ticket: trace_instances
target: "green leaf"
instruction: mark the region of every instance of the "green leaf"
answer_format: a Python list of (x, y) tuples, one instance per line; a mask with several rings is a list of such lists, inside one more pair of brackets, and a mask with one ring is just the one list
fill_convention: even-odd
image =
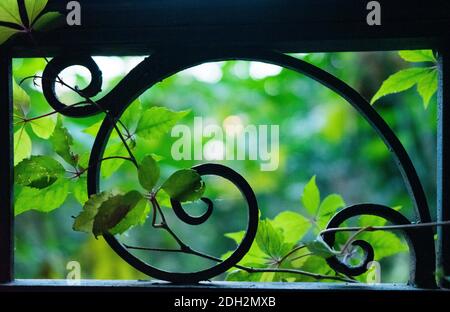
[(54, 183), (57, 179), (63, 177), (65, 173), (64, 167), (58, 162), (52, 158), (48, 156), (32, 156), (31, 158), (23, 160), (14, 168), (15, 176), (15, 182), (21, 185), (26, 186), (34, 187), (40, 189), (45, 188), (49, 186)]
[(184, 111), (176, 112), (168, 109), (164, 107), (153, 107), (143, 112), (137, 126), (136, 134), (142, 138), (148, 140), (156, 140), (160, 139), (163, 135), (170, 131), (171, 129), (178, 121), (189, 113), (189, 111)]
[(317, 236), (316, 239), (311, 242), (307, 243), (306, 245), (309, 251), (315, 255), (326, 259), (335, 256), (339, 254), (339, 252), (333, 249), (323, 240), (322, 236)]
[(16, 216), (26, 211), (35, 210), (42, 212), (49, 212), (54, 210), (63, 205), (67, 197), (69, 190), (69, 181), (64, 178), (59, 178), (58, 180), (48, 187), (41, 189), (30, 187), (17, 185), (15, 188), (15, 202), (14, 207)]
[(76, 181), (71, 182), (71, 193), (79, 203), (83, 205), (88, 199), (87, 186), (87, 178), (83, 176), (82, 176), (78, 178), (77, 177)]
[(142, 187), (149, 191), (152, 191), (156, 184), (160, 176), (160, 169), (157, 163), (151, 155), (149, 155), (144, 158), (139, 166), (138, 171), (138, 175), (139, 181)]
[(329, 220), (331, 216), (335, 214), (339, 208), (343, 208), (345, 206), (345, 202), (341, 196), (337, 194), (331, 194), (326, 197), (321, 203), (319, 208), (319, 212), (317, 218), (317, 224), (320, 229), (326, 228), (325, 227)]
[(2, 0), (0, 3), (0, 21), (18, 24), (18, 25), (22, 25), (22, 23), (21, 19), (18, 5), (17, 0)]
[[(23, 88), (17, 84), (15, 80), (13, 78), (13, 112), (15, 116), (14, 116), (17, 120), (17, 117), (24, 119), (27, 115), (29, 111), (30, 105), (30, 98)], [(19, 119), (14, 122), (18, 122), (22, 120), (21, 119)]]
[[(116, 195), (107, 199), (107, 200), (102, 203), (98, 210), (98, 212), (94, 219), (93, 228), (93, 232), (96, 237), (110, 231), (111, 234), (118, 234), (122, 233), (132, 226), (142, 223), (143, 216), (142, 215), (145, 211), (145, 205), (140, 204), (143, 198), (139, 192), (135, 191), (131, 191), (124, 195)], [(135, 209), (137, 209), (140, 213), (130, 213)]]
[(194, 201), (202, 197), (204, 191), (205, 185), (200, 176), (195, 170), (189, 169), (183, 169), (178, 171), (177, 171), (168, 178), (164, 183), (161, 188), (173, 199), (182, 202), (190, 201)]
[(55, 152), (63, 159), (69, 164), (76, 168), (78, 161), (78, 155), (74, 154), (71, 149), (73, 143), (73, 139), (71, 135), (67, 129), (63, 125), (62, 117), (58, 117), (58, 119), (54, 130), (50, 138), (51, 143)]
[(30, 158), (32, 149), (32, 144), (31, 140), (24, 127), (23, 127), (14, 133), (14, 165), (15, 165), (21, 161), (26, 158)]
[(161, 207), (166, 207), (171, 208), (171, 204), (170, 197), (164, 190), (160, 189), (157, 193), (156, 195), (156, 199), (158, 203)]
[(313, 176), (304, 188), (303, 193), (301, 197), (301, 201), (305, 209), (313, 216), (317, 215), (320, 202), (320, 193), (318, 188), (316, 184), (316, 176)]
[(378, 99), (384, 96), (404, 91), (409, 89), (422, 80), (424, 76), (429, 72), (429, 68), (410, 68), (403, 70), (399, 71), (386, 79), (383, 83), (381, 87), (373, 97), (371, 101), (371, 104), (375, 103)]
[(73, 231), (79, 231), (89, 233), (93, 232), (93, 227), (94, 219), (98, 212), (98, 210), (103, 203), (113, 196), (108, 192), (100, 192), (102, 193), (92, 195), (83, 205), (83, 209), (79, 215), (75, 219), (73, 226)]
[(11, 37), (17, 33), (21, 31), (19, 30), (3, 26), (0, 26), (0, 45), (2, 45), (4, 43)]
[(409, 62), (436, 62), (436, 59), (434, 55), (432, 50), (406, 50), (404, 51), (400, 51), (399, 53), (400, 57)]
[(65, 21), (64, 16), (58, 12), (48, 12), (43, 15), (34, 23), (33, 28), (34, 30), (39, 31), (47, 31), (52, 30), (61, 26), (62, 26)]
[(56, 124), (55, 120), (51, 117), (43, 117), (45, 118), (41, 118), (33, 120), (29, 122), (34, 133), (39, 137), (45, 139), (49, 139), (52, 134), (55, 128)]
[(33, 25), (34, 22), (41, 12), (43, 11), (47, 4), (48, 0), (25, 0), (25, 5), (30, 25)]
[(284, 245), (284, 239), (282, 231), (278, 230), (274, 228), (269, 220), (260, 220), (259, 222), (258, 229), (255, 240), (262, 252), (268, 255), (270, 258), (275, 260), (281, 258), (283, 255), (285, 250)]
[(407, 245), (395, 234), (391, 232), (385, 231), (378, 231), (376, 232), (366, 232), (359, 235), (358, 238), (359, 239), (365, 240), (371, 244), (375, 252), (375, 259), (378, 260), (394, 255), (398, 253), (408, 251)]
[[(110, 176), (114, 173), (119, 170), (119, 168), (123, 165), (126, 160), (121, 158), (112, 158), (114, 159), (109, 159), (102, 161), (101, 170), (102, 177), (106, 178)], [(123, 157), (128, 157), (129, 155), (125, 147), (121, 141), (119, 143), (108, 145), (104, 154), (102, 158), (114, 157), (118, 156)]]
[(141, 103), (139, 99), (137, 99), (127, 108), (120, 118), (120, 121), (127, 127), (129, 131), (134, 132), (132, 131), (136, 128), (140, 118), (142, 114), (142, 108)]
[(425, 109), (426, 109), (432, 96), (436, 93), (438, 86), (438, 73), (436, 69), (432, 69), (419, 81), (417, 86), (419, 94), (422, 97)]
[(126, 232), (130, 228), (137, 225), (143, 225), (145, 222), (150, 211), (150, 206), (147, 200), (141, 197), (141, 200), (139, 200), (134, 208), (129, 212), (126, 215), (117, 225), (112, 228), (109, 232), (114, 235), (119, 234)]
[(272, 222), (273, 226), (283, 231), (284, 240), (286, 243), (290, 243), (294, 244), (301, 240), (304, 236), (309, 230), (311, 226), (309, 219), (297, 213), (290, 211), (284, 211), (277, 215)]

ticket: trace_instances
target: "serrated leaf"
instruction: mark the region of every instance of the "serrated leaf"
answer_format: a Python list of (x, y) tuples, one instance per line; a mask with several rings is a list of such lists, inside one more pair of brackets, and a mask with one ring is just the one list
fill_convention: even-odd
[(313, 176), (310, 180), (305, 186), (301, 197), (301, 201), (304, 207), (310, 215), (315, 216), (317, 215), (320, 202), (320, 192), (316, 184), (316, 176)]
[(149, 155), (144, 158), (139, 166), (138, 171), (138, 175), (139, 181), (142, 187), (148, 191), (152, 191), (160, 177), (160, 169), (155, 159)]
[(74, 154), (71, 149), (73, 142), (73, 138), (67, 129), (63, 125), (62, 117), (58, 117), (56, 125), (52, 134), (50, 138), (51, 143), (55, 152), (63, 159), (69, 164), (76, 168), (78, 161), (78, 155)]
[(25, 0), (25, 6), (30, 25), (33, 25), (34, 22), (41, 12), (43, 11), (47, 4), (48, 0)]
[(61, 26), (64, 25), (65, 20), (64, 15), (58, 12), (48, 12), (43, 15), (36, 21), (35, 22), (33, 26), (33, 29), (37, 31), (47, 31), (52, 30)]
[(283, 232), (284, 240), (286, 243), (290, 243), (294, 244), (301, 240), (303, 237), (309, 230), (311, 226), (309, 219), (297, 213), (290, 211), (284, 211), (277, 215), (272, 222), (275, 227), (281, 229)]
[[(140, 207), (139, 203), (142, 201), (143, 197), (138, 191), (131, 191), (124, 195), (116, 195), (109, 198), (101, 204), (94, 219), (93, 228), (93, 233), (96, 237), (110, 231), (111, 234), (118, 234), (122, 233), (130, 227), (139, 224), (142, 220), (141, 215), (132, 213), (130, 214), (136, 207)], [(141, 212), (145, 211), (145, 208)]]
[(39, 137), (45, 139), (49, 139), (52, 134), (55, 128), (56, 124), (54, 118), (50, 117), (46, 117), (44, 118), (40, 118), (29, 122), (34, 133)]
[(436, 59), (434, 55), (432, 50), (406, 50), (404, 51), (400, 51), (399, 53), (400, 57), (409, 62), (436, 62)]
[(32, 156), (31, 158), (23, 160), (14, 168), (15, 178), (15, 183), (25, 186), (28, 186), (40, 189), (45, 188), (49, 186), (54, 183), (57, 179), (63, 177), (65, 173), (64, 167), (57, 161), (50, 157), (46, 156)]
[(431, 98), (436, 92), (438, 88), (438, 74), (437, 69), (432, 69), (419, 81), (417, 86), (419, 95), (422, 97), (425, 109), (428, 107), (429, 102)]
[(32, 149), (32, 144), (31, 140), (24, 127), (23, 127), (14, 133), (14, 165), (15, 165), (21, 161), (26, 158), (30, 158)]
[(194, 201), (202, 197), (204, 191), (205, 185), (200, 176), (195, 170), (189, 169), (183, 169), (178, 171), (177, 171), (168, 178), (161, 187), (172, 199), (177, 200), (181, 202)]
[(429, 70), (429, 68), (410, 68), (403, 70), (399, 71), (386, 79), (383, 83), (381, 87), (373, 97), (371, 101), (371, 104), (375, 103), (378, 99), (384, 96), (404, 91), (409, 89), (419, 82), (426, 74)]
[(178, 121), (189, 113), (189, 111), (184, 111), (176, 112), (168, 109), (164, 107), (153, 107), (143, 112), (139, 120), (136, 130), (136, 134), (142, 138), (148, 140), (158, 140), (165, 134), (171, 130), (172, 128)]
[(89, 233), (92, 233), (93, 229), (94, 218), (97, 214), (100, 207), (105, 201), (112, 197), (112, 194), (108, 192), (100, 192), (102, 193), (92, 195), (84, 204), (83, 209), (79, 215), (75, 219), (73, 226), (73, 230), (78, 231)]
[(50, 212), (62, 206), (66, 200), (69, 190), (69, 181), (64, 178), (59, 178), (58, 180), (48, 187), (41, 189), (30, 187), (17, 185), (15, 188), (15, 202), (14, 207), (16, 216), (26, 211), (33, 210), (44, 212)]
[(18, 4), (17, 0), (2, 0), (0, 3), (0, 21), (18, 24), (18, 25), (22, 25)]

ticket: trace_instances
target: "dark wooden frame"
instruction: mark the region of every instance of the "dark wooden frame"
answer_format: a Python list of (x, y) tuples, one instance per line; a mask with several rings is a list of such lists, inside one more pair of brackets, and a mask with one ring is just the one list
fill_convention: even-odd
[[(368, 26), (366, 22), (366, 0), (249, 0), (245, 1), (233, 0), (221, 1), (155, 0), (151, 1), (127, 0), (80, 0), (82, 8), (82, 26), (67, 27), (37, 36), (38, 46), (33, 45), (25, 38), (16, 38), (0, 49), (0, 101), (1, 105), (0, 122), (0, 163), (3, 183), (0, 189), (2, 204), (0, 208), (0, 290), (23, 289), (28, 285), (30, 289), (64, 286), (59, 281), (14, 281), (14, 241), (12, 98), (12, 59), (16, 57), (30, 57), (51, 56), (74, 50), (93, 55), (147, 55), (158, 49), (182, 49), (188, 47), (221, 47), (263, 48), (286, 52), (301, 52), (362, 51), (373, 50), (380, 51), (414, 49), (435, 49), (439, 55), (439, 87), (438, 158), (437, 199), (439, 220), (450, 220), (450, 178), (450, 110), (445, 104), (449, 102), (450, 88), (448, 84), (450, 63), (450, 2), (443, 0), (422, 1), (418, 0), (378, 0), (382, 8), (382, 26)], [(438, 229), (437, 261), (444, 274), (450, 277), (450, 228)], [(49, 0), (49, 9), (64, 12), (67, 1)], [(323, 286), (299, 285), (288, 289), (323, 289)], [(111, 287), (115, 282), (94, 284), (82, 284), (88, 287)], [(222, 284), (226, 287), (243, 287), (230, 284)], [(442, 280), (441, 285), (448, 288), (449, 284)], [(120, 287), (140, 287), (136, 285), (121, 285)], [(333, 289), (341, 289), (342, 286), (328, 286)], [(413, 291), (408, 287), (403, 287), (402, 291)], [(386, 291), (386, 287), (377, 288)]]

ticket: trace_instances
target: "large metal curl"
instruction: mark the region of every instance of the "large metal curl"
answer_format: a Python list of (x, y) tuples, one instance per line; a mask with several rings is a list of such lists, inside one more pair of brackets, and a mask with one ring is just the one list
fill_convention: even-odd
[[(408, 219), (399, 212), (389, 207), (381, 205), (366, 203), (368, 204), (359, 204), (345, 208), (332, 217), (327, 226), (326, 229), (338, 228), (346, 221), (352, 218), (364, 215), (368, 215), (380, 217), (395, 225), (406, 225), (411, 223)], [(415, 229), (407, 228), (401, 231), (409, 246), (411, 271), (409, 283), (414, 284), (418, 282), (415, 280), (416, 276), (423, 276), (424, 272), (417, 272), (425, 270), (420, 264), (426, 263), (429, 255), (417, 252), (423, 247), (423, 238), (419, 237), (424, 233), (419, 229)], [(349, 276), (358, 276), (368, 271), (368, 264), (374, 260), (374, 251), (370, 243), (363, 240), (355, 240), (350, 244), (362, 248), (364, 255), (362, 260), (358, 265), (352, 266), (343, 262), (337, 257), (332, 257), (327, 259), (328, 265), (336, 271)], [(337, 232), (324, 232), (323, 237), (324, 241), (330, 246), (334, 245)], [(419, 281), (422, 284), (426, 281)]]
[(65, 116), (74, 117), (87, 117), (98, 113), (102, 110), (97, 106), (90, 103), (85, 103), (88, 105), (80, 106), (71, 106), (61, 102), (56, 93), (55, 87), (57, 83), (61, 83), (58, 78), (61, 72), (69, 67), (78, 65), (86, 68), (91, 73), (91, 80), (88, 86), (83, 89), (78, 90), (78, 92), (82, 97), (91, 98), (95, 96), (101, 92), (102, 82), (102, 73), (93, 58), (89, 56), (77, 55), (78, 56), (56, 57), (49, 61), (43, 73), (42, 80), (42, 85), (43, 93), (49, 104), (57, 111)]

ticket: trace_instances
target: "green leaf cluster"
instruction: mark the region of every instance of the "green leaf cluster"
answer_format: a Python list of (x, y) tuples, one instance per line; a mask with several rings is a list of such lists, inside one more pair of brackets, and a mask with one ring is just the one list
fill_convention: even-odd
[(10, 23), (12, 26), (0, 26), (0, 46), (11, 37), (19, 33), (28, 33), (33, 30), (38, 31), (44, 31), (50, 29), (60, 22), (63, 16), (57, 12), (48, 12), (44, 14), (43, 12), (49, 0), (24, 0), (25, 7), (28, 19), (28, 22), (23, 21), (20, 15), (18, 0), (2, 0), (0, 3), (0, 21), (3, 22)]
[(431, 50), (419, 50), (415, 51), (403, 51), (399, 52), (400, 57), (404, 59), (405, 61), (415, 63), (428, 63), (432, 65), (428, 67), (414, 67), (401, 70), (393, 74), (385, 80), (380, 88), (376, 93), (371, 100), (371, 104), (373, 104), (379, 99), (387, 95), (397, 93), (408, 90), (414, 86), (417, 86), (417, 90), (423, 101), (424, 108), (427, 108), (431, 98), (436, 93), (438, 84), (438, 74), (436, 66), (436, 58)]

